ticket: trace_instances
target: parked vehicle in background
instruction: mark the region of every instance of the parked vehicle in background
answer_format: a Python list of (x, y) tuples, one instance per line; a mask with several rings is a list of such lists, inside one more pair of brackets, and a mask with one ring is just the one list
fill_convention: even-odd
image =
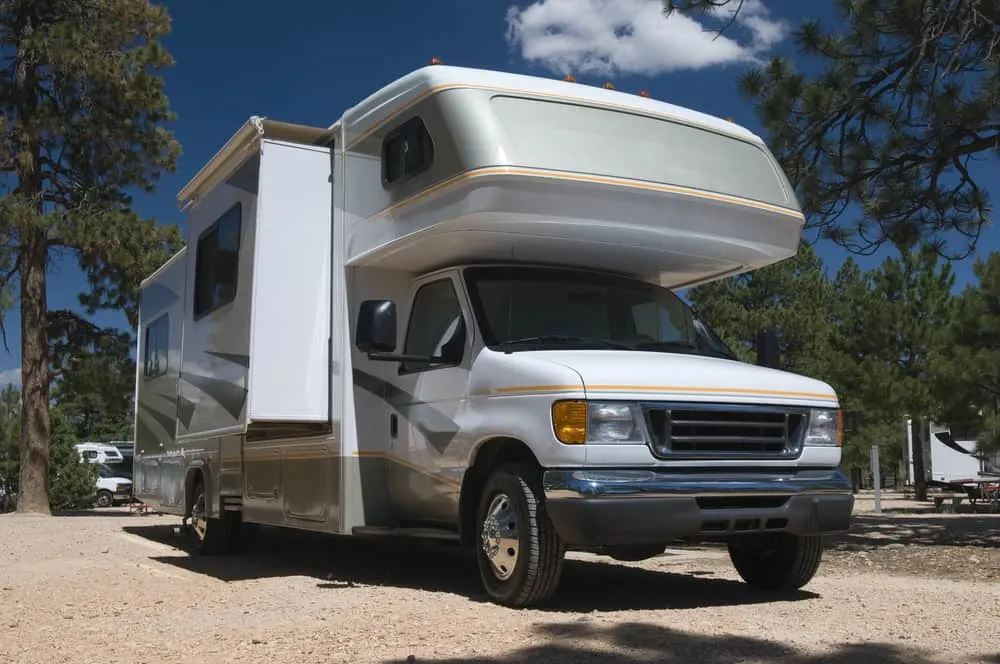
[(132, 483), (131, 479), (124, 477), (114, 468), (106, 464), (99, 464), (99, 475), (96, 485), (96, 506), (101, 507), (109, 507), (132, 501)]
[(83, 460), (91, 462), (106, 464), (115, 464), (123, 462), (123, 456), (119, 449), (114, 445), (110, 443), (84, 441), (76, 444), (75, 448)]

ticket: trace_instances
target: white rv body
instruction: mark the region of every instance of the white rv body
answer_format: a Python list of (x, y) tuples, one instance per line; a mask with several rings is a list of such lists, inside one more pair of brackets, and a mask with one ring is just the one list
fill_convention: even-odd
[[(688, 308), (669, 291), (774, 263), (796, 253), (803, 220), (791, 187), (762, 140), (736, 124), (646, 98), (559, 81), (440, 65), (420, 69), (387, 85), (324, 129), (251, 118), (178, 195), (188, 215), (188, 245), (143, 283), (138, 354), (134, 493), (143, 501), (191, 519), (199, 547), (232, 519), (351, 535), (411, 534), (473, 542), (506, 542), (494, 514), (483, 531), (483, 496), (499, 467), (533, 468), (529, 481), (560, 535), (558, 546), (631, 556), (677, 538), (760, 530), (794, 535), (846, 528), (853, 502), (848, 481), (840, 472), (838, 396), (822, 381), (732, 360), (697, 333)], [(526, 581), (527, 562), (513, 563), (516, 575), (495, 581), (494, 598), (514, 604), (535, 602), (551, 591)], [(613, 413), (634, 423), (624, 439), (593, 439)], [(646, 342), (642, 347), (574, 338), (610, 333)], [(657, 422), (669, 420), (695, 433), (663, 438)], [(565, 423), (586, 410), (585, 442)], [(563, 336), (524, 345), (539, 330)]]
[(108, 443), (84, 441), (74, 444), (75, 449), (80, 455), (82, 460), (104, 464), (115, 464), (122, 463), (123, 457), (120, 451), (115, 445)]
[[(950, 485), (979, 481), (984, 478), (996, 475), (1000, 469), (1000, 454), (984, 454), (975, 439), (955, 438), (954, 433), (948, 426), (931, 422), (926, 424), (928, 434), (924, 442), (924, 454), (925, 476), (931, 484)], [(914, 465), (912, 457), (913, 443), (912, 419), (907, 418), (907, 443), (904, 456), (906, 460), (909, 484), (915, 483)]]

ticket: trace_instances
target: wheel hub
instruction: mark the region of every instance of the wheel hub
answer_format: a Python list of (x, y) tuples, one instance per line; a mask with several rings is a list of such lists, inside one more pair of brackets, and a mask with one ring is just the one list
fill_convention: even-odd
[(191, 519), (191, 526), (196, 536), (199, 540), (203, 540), (205, 536), (207, 521), (205, 517), (205, 501), (204, 494), (200, 493), (197, 497), (192, 506)]
[(507, 580), (513, 573), (517, 562), (519, 547), (517, 515), (513, 502), (505, 493), (499, 493), (492, 500), (484, 518), (481, 539), (481, 547), (492, 567), (494, 575), (501, 580)]

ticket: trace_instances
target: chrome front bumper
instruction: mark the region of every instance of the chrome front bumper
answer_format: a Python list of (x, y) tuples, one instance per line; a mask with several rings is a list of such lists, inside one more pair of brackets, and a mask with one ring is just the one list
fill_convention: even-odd
[(673, 540), (697, 537), (725, 537), (753, 532), (788, 532), (796, 534), (813, 534), (842, 531), (848, 529), (854, 501), (850, 480), (838, 469), (822, 469), (758, 472), (752, 471), (715, 473), (701, 469), (697, 472), (679, 472), (675, 470), (553, 469), (543, 473), (543, 485), (547, 510), (555, 528), (568, 544), (595, 546), (665, 543)]

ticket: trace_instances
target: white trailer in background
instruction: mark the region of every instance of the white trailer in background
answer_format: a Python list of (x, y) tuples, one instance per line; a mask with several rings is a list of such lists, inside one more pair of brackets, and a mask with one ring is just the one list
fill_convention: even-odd
[(734, 565), (749, 583), (762, 588), (797, 588), (810, 580), (821, 558), (821, 533), (847, 529), (853, 504), (850, 483), (840, 471), (840, 413), (835, 391), (819, 380), (737, 361), (672, 290), (772, 264), (796, 254), (803, 220), (791, 187), (761, 138), (730, 122), (641, 96), (527, 76), (436, 65), (417, 70), (376, 91), (325, 128), (251, 118), (178, 194), (188, 214), (188, 246), (142, 283), (135, 451), (135, 493), (142, 501), (189, 520), (196, 551), (227, 550), (241, 523), (269, 524), (355, 536), (404, 535), (450, 539), (475, 549), (482, 581), (494, 601), (510, 605), (538, 603), (556, 591), (565, 550), (588, 550), (628, 560), (654, 556), (672, 542), (712, 536), (728, 541)]
[[(1000, 452), (985, 453), (980, 450), (976, 438), (964, 431), (954, 432), (950, 427), (931, 422), (927, 424), (927, 429), (923, 444), (923, 454), (927, 486), (963, 493), (974, 504), (980, 501), (988, 504), (996, 510), (1000, 510)], [(913, 485), (916, 478), (912, 456), (913, 444), (912, 420), (907, 418), (907, 443), (905, 454), (909, 484)], [(944, 500), (939, 496), (934, 499), (940, 508)], [(957, 505), (961, 497), (952, 500)]]

